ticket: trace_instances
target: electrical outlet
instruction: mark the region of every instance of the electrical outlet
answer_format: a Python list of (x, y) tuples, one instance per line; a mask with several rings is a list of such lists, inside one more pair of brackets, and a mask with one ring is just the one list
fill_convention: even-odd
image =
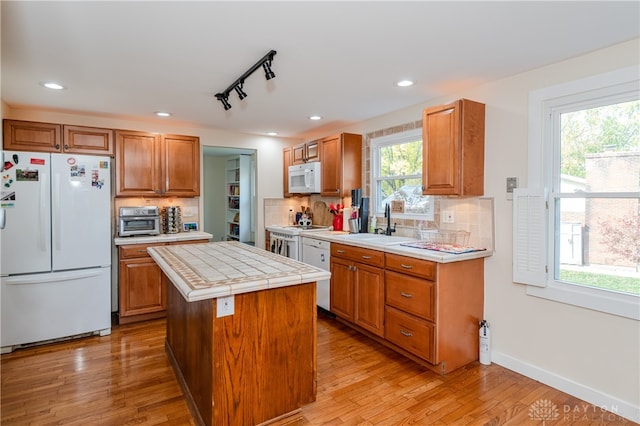
[(455, 221), (454, 216), (454, 212), (449, 210), (443, 210), (442, 213), (441, 222), (444, 223), (454, 223)]
[(229, 316), (234, 314), (234, 296), (232, 295), (230, 296), (217, 298), (217, 310), (216, 317), (220, 317)]

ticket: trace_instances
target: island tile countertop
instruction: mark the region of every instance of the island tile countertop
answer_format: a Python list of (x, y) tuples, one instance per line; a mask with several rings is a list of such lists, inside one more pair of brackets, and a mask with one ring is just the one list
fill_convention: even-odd
[(351, 234), (347, 232), (339, 231), (301, 231), (300, 235), (304, 237), (313, 238), (331, 242), (377, 250), (389, 253), (407, 256), (420, 259), (428, 260), (440, 263), (448, 263), (492, 256), (493, 250), (481, 250), (456, 254), (420, 248), (415, 248), (402, 245), (404, 243), (410, 243), (417, 242), (416, 238), (395, 236), (388, 236), (380, 234)]
[(296, 285), (330, 278), (330, 272), (239, 242), (212, 242), (214, 243), (149, 247), (148, 252), (187, 301), (203, 300), (280, 287)]
[(144, 244), (185, 241), (206, 239), (209, 240), (213, 238), (212, 234), (200, 231), (193, 231), (189, 232), (183, 232), (171, 234), (161, 234), (153, 236), (142, 236), (116, 237), (113, 243), (117, 246), (135, 244)]

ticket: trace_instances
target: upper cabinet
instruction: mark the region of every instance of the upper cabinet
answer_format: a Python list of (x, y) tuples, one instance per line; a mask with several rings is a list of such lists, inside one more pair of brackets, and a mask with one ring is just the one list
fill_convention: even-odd
[(310, 162), (315, 162), (320, 161), (321, 156), (321, 152), (319, 146), (319, 141), (313, 141), (294, 146), (291, 150), (291, 165), (300, 164)]
[(342, 133), (342, 134), (327, 137), (320, 140), (321, 172), (321, 196), (334, 197), (341, 197), (350, 196), (351, 189), (360, 188), (362, 180), (362, 136), (357, 134)]
[(484, 144), (485, 122), (485, 104), (465, 99), (461, 99), (451, 104), (428, 108), (423, 111), (423, 195), (483, 195), (484, 189)]
[(292, 148), (288, 147), (283, 149), (283, 197), (289, 197), (292, 195), (289, 191), (288, 172), (288, 168), (291, 164)]
[(59, 152), (78, 154), (113, 156), (113, 130), (81, 126), (75, 126), (14, 120), (4, 120), (4, 149), (10, 150), (44, 152), (61, 153)]
[(123, 197), (127, 196), (158, 197), (174, 196), (187, 197), (199, 196), (200, 166), (200, 149), (198, 137), (171, 135), (162, 135), (144, 132), (117, 130), (116, 135), (116, 196)]

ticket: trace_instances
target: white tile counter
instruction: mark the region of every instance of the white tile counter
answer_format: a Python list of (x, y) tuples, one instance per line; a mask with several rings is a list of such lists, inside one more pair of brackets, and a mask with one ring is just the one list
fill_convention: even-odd
[(213, 235), (202, 231), (198, 231), (194, 232), (183, 232), (172, 234), (161, 234), (154, 236), (142, 236), (120, 237), (116, 237), (113, 243), (117, 246), (135, 244), (167, 243), (183, 241), (200, 240), (204, 239), (209, 240), (213, 239)]
[(189, 302), (300, 284), (322, 280), (330, 278), (330, 272), (239, 242), (213, 242), (215, 243), (150, 247), (148, 252), (182, 295)]
[(301, 235), (305, 237), (314, 238), (331, 242), (367, 248), (400, 255), (408, 256), (420, 259), (428, 260), (440, 263), (448, 263), (492, 256), (493, 250), (486, 250), (457, 254), (446, 253), (432, 250), (403, 246), (400, 244), (418, 241), (410, 237), (405, 237), (370, 234), (349, 234), (348, 232), (332, 231), (302, 231)]

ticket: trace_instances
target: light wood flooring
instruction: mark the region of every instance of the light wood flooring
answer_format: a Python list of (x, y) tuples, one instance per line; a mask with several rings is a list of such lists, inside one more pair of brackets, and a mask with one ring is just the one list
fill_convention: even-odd
[[(318, 386), (317, 401), (303, 408), (303, 425), (550, 425), (634, 424), (612, 413), (605, 412), (568, 395), (496, 365), (485, 366), (475, 362), (444, 377), (426, 369), (321, 314), (318, 321)], [(93, 337), (19, 350), (1, 357), (1, 425), (194, 425), (164, 350), (165, 320), (155, 320), (141, 323), (114, 327), (111, 336)], [(566, 406), (572, 411), (566, 414)]]

